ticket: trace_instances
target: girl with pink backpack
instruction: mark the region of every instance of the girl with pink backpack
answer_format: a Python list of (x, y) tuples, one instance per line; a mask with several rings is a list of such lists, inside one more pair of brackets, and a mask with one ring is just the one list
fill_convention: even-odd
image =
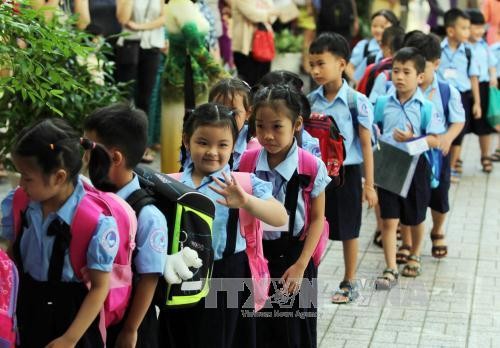
[(135, 213), (122, 201), (113, 195), (101, 193), (84, 183), (78, 175), (82, 166), (81, 146), (91, 151), (91, 165), (110, 160), (106, 150), (88, 141), (82, 143), (78, 135), (66, 121), (54, 118), (42, 120), (33, 126), (22, 130), (12, 151), (13, 164), (21, 175), (20, 186), (12, 191), (2, 202), (1, 236), (11, 242), (9, 250), (14, 255), (20, 276), (17, 313), (20, 347), (104, 347), (105, 326), (122, 317), (130, 294), (131, 277), (130, 262), (133, 237), (136, 228)]
[(279, 279), (280, 283), (271, 285), (270, 311), (265, 313), (257, 319), (257, 346), (262, 347), (317, 347), (316, 325), (317, 303), (317, 269), (314, 263), (314, 255), (321, 255), (317, 247), (324, 244), (325, 228), (325, 188), (330, 181), (324, 163), (312, 154), (298, 147), (296, 137), (301, 134), (303, 119), (300, 92), (286, 85), (272, 85), (258, 90), (253, 97), (253, 111), (250, 120), (255, 126), (257, 139), (263, 148), (245, 152), (240, 161), (240, 171), (253, 171), (256, 176), (273, 184), (273, 196), (283, 203), (289, 214), (288, 224), (277, 229), (264, 228), (264, 256), (268, 259), (270, 272), (272, 279)]
[[(254, 174), (242, 173), (231, 173), (228, 163), (236, 141), (238, 133), (234, 112), (224, 106), (211, 103), (200, 105), (183, 123), (183, 141), (192, 161), (183, 173), (171, 175), (184, 184), (193, 188), (213, 199), (216, 207), (212, 230), (212, 246), (214, 257), (211, 286), (208, 296), (193, 307), (166, 310), (160, 312), (160, 347), (255, 347), (255, 329), (254, 310), (259, 310), (266, 299), (270, 281), (267, 263), (262, 254), (262, 233), (259, 220), (273, 226), (283, 225), (287, 220), (287, 215), (283, 206), (273, 197), (271, 184), (257, 178)], [(244, 289), (252, 286), (252, 296)], [(234, 296), (237, 288), (238, 296)]]

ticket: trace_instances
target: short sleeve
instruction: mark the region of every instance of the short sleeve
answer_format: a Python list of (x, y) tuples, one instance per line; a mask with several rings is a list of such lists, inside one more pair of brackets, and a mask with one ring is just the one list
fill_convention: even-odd
[(487, 47), (488, 61), (488, 66), (489, 68), (496, 67), (497, 63), (498, 65), (498, 60), (493, 51), (491, 48), (492, 47)]
[(371, 131), (373, 122), (374, 121), (373, 108), (372, 104), (369, 101), (366, 96), (358, 92), (357, 95), (357, 104), (358, 114), (357, 118), (360, 125), (367, 129)]
[(450, 99), (448, 104), (449, 112), (449, 123), (461, 123), (465, 122), (465, 111), (463, 107), (460, 94), (456, 88), (450, 85)]
[(272, 197), (272, 192), (273, 186), (271, 182), (268, 182), (260, 179), (254, 174), (250, 174), (251, 176), (251, 180), (253, 195), (258, 198), (265, 200), (266, 200)]
[(446, 130), (444, 116), (439, 113), (436, 108), (432, 104), (432, 109), (430, 122), (428, 124), (426, 130), (426, 134), (441, 134), (445, 132)]
[(106, 272), (110, 272), (112, 269), (112, 265), (117, 254), (120, 241), (120, 237), (118, 231), (116, 222), (113, 217), (101, 215), (98, 222), (94, 236), (91, 238), (87, 252), (87, 267), (90, 269)]
[(369, 96), (369, 101), (374, 105), (376, 101), (377, 97), (381, 96), (386, 94), (386, 90), (387, 78), (385, 73), (380, 73), (375, 79), (372, 89)]
[(471, 54), (469, 72), (469, 76), (479, 76), (480, 74), (479, 65), (477, 64), (476, 57), (474, 49), (470, 49), (470, 47), (468, 48), (471, 50)]
[(136, 238), (136, 254), (134, 260), (134, 264), (139, 274), (152, 274), (150, 273), (162, 274), (164, 269), (168, 246), (168, 229), (165, 217), (154, 205), (146, 205), (141, 211), (138, 218), (138, 226)]
[(359, 41), (353, 49), (351, 54), (350, 63), (352, 64), (356, 67), (361, 64), (364, 58), (364, 52), (365, 46), (369, 44), (369, 41), (366, 39)]
[(0, 237), (12, 242), (15, 240), (14, 225), (13, 210), (12, 208), (15, 189), (11, 190), (3, 200), (1, 204), (1, 215), (2, 213), (1, 224)]
[(327, 173), (327, 170), (325, 164), (320, 159), (316, 159), (318, 164), (318, 170), (311, 194), (311, 197), (314, 198), (318, 197), (325, 189), (328, 184), (329, 184), (331, 180)]
[(302, 133), (302, 145), (301, 147), (308, 152), (319, 158), (321, 158), (321, 152), (319, 144), (319, 140), (317, 138), (313, 137), (305, 130), (303, 130)]

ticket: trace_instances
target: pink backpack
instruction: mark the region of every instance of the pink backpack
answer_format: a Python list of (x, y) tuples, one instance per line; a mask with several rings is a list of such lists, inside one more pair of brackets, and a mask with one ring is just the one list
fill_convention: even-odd
[(17, 269), (14, 263), (4, 251), (0, 248), (0, 348), (14, 348), (16, 344), (16, 309), (19, 278)]
[[(311, 214), (310, 210), (311, 206), (311, 199), (310, 195), (314, 185), (318, 169), (317, 164), (317, 158), (301, 148), (298, 148), (299, 153), (298, 174), (303, 174), (310, 177), (310, 181), (307, 187), (303, 188), (302, 192), (306, 213), (304, 219), (304, 232), (301, 237), (301, 241), (305, 239), (309, 227)], [(253, 150), (245, 151), (241, 157), (240, 161), (239, 170), (243, 172), (255, 172), (257, 162), (261, 149), (255, 149)], [(324, 227), (320, 239), (312, 256), (313, 262), (316, 267), (318, 267), (325, 252), (329, 236), (329, 224), (325, 217), (324, 222)]]
[[(132, 271), (131, 267), (132, 255), (135, 245), (135, 236), (137, 229), (137, 222), (135, 213), (125, 201), (115, 194), (106, 192), (102, 192), (84, 182), (85, 194), (77, 208), (70, 227), (72, 237), (69, 248), (70, 261), (76, 276), (89, 286), (86, 266), (87, 262), (86, 254), (91, 239), (97, 226), (100, 214), (114, 217), (117, 223), (120, 242), (111, 272), (109, 292), (100, 313), (100, 319), (99, 328), (104, 341), (106, 341), (106, 327), (118, 323), (123, 317), (127, 308), (132, 289)], [(14, 192), (13, 205), (14, 225), (17, 236), (21, 231), (22, 227), (21, 218), (29, 203), (29, 198), (21, 187)]]
[[(263, 251), (262, 238), (263, 232), (261, 222), (243, 209), (239, 209), (239, 216), (240, 232), (246, 241), (246, 251), (248, 258), (252, 279), (255, 312), (263, 308), (268, 297), (271, 280), (267, 259), (264, 256)], [(252, 195), (253, 192), (252, 187), (250, 174), (237, 172), (232, 172), (237, 181), (248, 194)], [(182, 173), (167, 174), (177, 180), (181, 177)]]

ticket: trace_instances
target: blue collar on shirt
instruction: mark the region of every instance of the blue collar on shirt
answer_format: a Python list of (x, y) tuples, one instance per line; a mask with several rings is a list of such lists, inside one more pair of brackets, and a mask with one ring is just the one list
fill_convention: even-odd
[(215, 172), (208, 176), (205, 176), (198, 187), (193, 183), (192, 178), (192, 174), (194, 165), (192, 162), (184, 171), (181, 176), (181, 181), (188, 186), (192, 187), (198, 190), (200, 188), (209, 184), (213, 181), (214, 176), (224, 182), (224, 178), (222, 174), (224, 172), (228, 174), (230, 173), (230, 168), (228, 163), (220, 170)]
[[(288, 182), (296, 171), (299, 158), (298, 155), (298, 147), (295, 139), (292, 146), (287, 154), (286, 158), (278, 165), (273, 169), (278, 173)], [(256, 167), (256, 171), (269, 172), (273, 171), (269, 167), (267, 155), (267, 151), (261, 151)], [(289, 165), (293, 163), (295, 165)]]
[(438, 77), (436, 73), (434, 73), (433, 80), (431, 84), (429, 85), (425, 91), (422, 91), (424, 95), (425, 94), (429, 94), (434, 88), (437, 92), (438, 88), (439, 90)]
[[(420, 88), (417, 88), (415, 92), (409, 100), (408, 100), (403, 104), (408, 104), (414, 102), (412, 101), (417, 101), (421, 104), (423, 105), (425, 100), (425, 98)], [(389, 94), (389, 98), (392, 98), (396, 103), (400, 105), (400, 101), (397, 97), (397, 93), (396, 89), (393, 89)]]
[(324, 94), (324, 87), (323, 85), (318, 88), (312, 92), (310, 94), (312, 98), (321, 98), (325, 101), (331, 104), (332, 104), (338, 99), (339, 99), (346, 105), (348, 105), (347, 95), (347, 91), (350, 87), (345, 79), (343, 79), (343, 83), (336, 96), (332, 102), (329, 102), (326, 98)]
[(125, 200), (134, 192), (139, 189), (140, 189), (140, 186), (138, 176), (134, 174), (133, 179), (118, 191), (116, 194)]
[[(56, 213), (57, 216), (68, 225), (71, 225), (73, 218), (80, 201), (84, 197), (85, 193), (82, 181), (79, 178), (78, 181), (73, 192), (66, 201), (59, 209)], [(41, 203), (39, 202), (30, 201), (29, 206), (32, 209), (37, 209), (42, 210)]]
[[(450, 45), (449, 47), (449, 43), (446, 37), (441, 43), (441, 47), (442, 49), (447, 48), (451, 49)], [(457, 48), (457, 51), (461, 51), (465, 52), (466, 43), (463, 42), (459, 44)]]

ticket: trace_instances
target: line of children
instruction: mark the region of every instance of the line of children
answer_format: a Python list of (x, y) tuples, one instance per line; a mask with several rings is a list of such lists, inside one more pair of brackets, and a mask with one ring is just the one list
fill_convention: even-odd
[[(444, 225), (449, 206), (448, 193), (450, 186), (450, 167), (449, 150), (454, 139), (461, 133), (465, 120), (465, 113), (461, 101), (459, 92), (447, 82), (439, 81), (436, 72), (440, 64), (441, 50), (439, 39), (434, 35), (428, 35), (420, 32), (410, 36), (405, 41), (405, 46), (417, 48), (424, 56), (426, 63), (423, 80), (420, 87), (425, 97), (429, 99), (445, 121), (446, 133), (440, 135), (440, 143), (439, 147), (443, 154), (441, 173), (438, 187), (431, 190), (431, 197), (429, 203), (431, 210), (433, 224), (430, 235), (433, 244), (431, 253), (434, 258), (442, 258), (447, 255), (448, 249), (444, 239)], [(403, 244), (396, 255), (398, 264), (406, 264), (412, 245), (412, 237), (409, 228), (403, 226), (402, 230)]]
[[(29, 203), (24, 215), (21, 234), (17, 239), (14, 224), (13, 200), (15, 189), (2, 202), (2, 237), (11, 242), (10, 250), (14, 252), (17, 265), (20, 270), (20, 284), (17, 315), (20, 341), (24, 347), (105, 347), (99, 330), (99, 313), (107, 295), (110, 281), (110, 273), (119, 243), (116, 220), (111, 216), (100, 216), (86, 252), (86, 265), (88, 269), (89, 288), (76, 276), (68, 254), (61, 254), (56, 251), (68, 249), (69, 227), (73, 221), (76, 210), (86, 193), (79, 175), (82, 164), (80, 136), (62, 119), (44, 119), (33, 126), (22, 130), (12, 151), (13, 164), (21, 175), (20, 186), (28, 195)], [(84, 142), (94, 158), (93, 164), (106, 163), (98, 160), (106, 158), (107, 154), (101, 147)], [(57, 260), (63, 255), (63, 260)]]
[(379, 45), (384, 31), (387, 27), (399, 25), (399, 20), (393, 12), (389, 10), (381, 10), (374, 13), (371, 17), (371, 33), (373, 37), (370, 39), (364, 39), (357, 43), (353, 50), (348, 66), (346, 68), (346, 74), (350, 80), (355, 82), (359, 81), (368, 65), (380, 61), (382, 58), (382, 53)]
[[(408, 47), (398, 51), (393, 59), (392, 79), (395, 87), (394, 91), (390, 92), (382, 115), (374, 115), (378, 119), (382, 119), (383, 126), (381, 139), (394, 140), (401, 142), (424, 136), (430, 148), (439, 147), (439, 140), (437, 135), (445, 131), (442, 117), (431, 107), (429, 124), (423, 124), (423, 111), (426, 100), (418, 86), (423, 81), (426, 63), (424, 58), (416, 48)], [(425, 156), (420, 156), (406, 199), (382, 188), (378, 188), (379, 202), (383, 222), (382, 237), (386, 268), (376, 282), (377, 288), (391, 288), (397, 281), (399, 274), (396, 262), (396, 232), (399, 221), (404, 225), (411, 226), (412, 240), (413, 241), (408, 261), (403, 270), (402, 276), (415, 277), (419, 275), (421, 271), (420, 257), (422, 240), (424, 233), (424, 223), (431, 194), (430, 179), (430, 169)]]
[[(374, 187), (373, 164), (373, 156), (371, 144), (371, 132), (373, 120), (373, 109), (366, 96), (350, 88), (342, 76), (349, 60), (350, 51), (348, 43), (341, 35), (333, 33), (324, 33), (314, 40), (309, 49), (309, 57), (312, 78), (320, 87), (308, 95), (312, 111), (322, 113), (333, 116), (343, 136), (346, 149), (346, 158), (344, 162), (345, 174), (344, 186), (326, 191), (326, 216), (329, 222), (330, 230), (330, 239), (342, 241), (345, 261), (345, 272), (344, 277), (332, 299), (333, 303), (348, 303), (356, 297), (353, 284), (357, 266), (358, 242), (361, 225), (362, 201), (367, 201), (369, 208), (377, 204), (377, 195)], [(350, 98), (354, 100), (358, 115), (351, 114)], [(361, 163), (363, 163), (365, 180), (364, 187), (362, 183), (362, 176)]]
[[(163, 274), (166, 258), (168, 238), (167, 231), (167, 223), (163, 214), (153, 205), (147, 205), (141, 211), (137, 218), (138, 222), (133, 263), (134, 275), (133, 294), (127, 313), (121, 323), (108, 328), (107, 347), (158, 347), (158, 324), (157, 315), (153, 300), (159, 276)], [(93, 184), (99, 189), (112, 191), (125, 200), (134, 192), (140, 188), (139, 181), (133, 170), (139, 163), (146, 149), (147, 141), (147, 116), (141, 111), (124, 104), (115, 104), (95, 111), (84, 120), (84, 137), (96, 143), (103, 145), (109, 153), (111, 160), (109, 168), (105, 170), (99, 181), (93, 180)], [(101, 183), (106, 181), (107, 185)]]
[(438, 76), (442, 81), (447, 81), (460, 92), (462, 102), (466, 116), (464, 128), (461, 133), (453, 142), (450, 152), (450, 157), (452, 182), (458, 182), (461, 171), (461, 162), (460, 158), (461, 146), (464, 135), (470, 130), (472, 118), (479, 119), (482, 115), (479, 87), (479, 69), (475, 53), (467, 42), (470, 36), (470, 17), (460, 9), (454, 8), (446, 12), (444, 17), (446, 33), (446, 37), (441, 44), (442, 51), (440, 64), (438, 70)]
[[(248, 259), (245, 251), (246, 243), (240, 232), (239, 224), (231, 224), (231, 210), (240, 208), (244, 209), (255, 217), (272, 226), (283, 226), (288, 218), (284, 207), (272, 197), (272, 185), (251, 174), (253, 197), (246, 193), (230, 173), (229, 162), (238, 134), (238, 130), (234, 113), (225, 106), (209, 103), (200, 106), (185, 120), (183, 130), (183, 142), (193, 162), (183, 170), (180, 181), (213, 199), (216, 203), (216, 211), (213, 227), (212, 241), (214, 253), (213, 278), (230, 282), (234, 279), (251, 278), (249, 270)], [(237, 308), (231, 307), (230, 299), (220, 292), (217, 301), (217, 308), (205, 308), (205, 300), (200, 301), (195, 307), (160, 311), (160, 346), (179, 347), (255, 347), (255, 317), (243, 317), (241, 311), (243, 303), (247, 298), (240, 294)]]
[[(254, 163), (250, 164), (257, 177), (272, 183), (272, 194), (289, 209), (290, 218), (286, 227), (277, 231), (264, 230), (264, 255), (269, 261), (269, 267), (272, 278), (281, 279), (284, 288), (271, 289), (271, 298), (279, 297), (280, 293), (296, 294), (304, 283), (310, 282), (313, 288), (307, 287), (306, 300), (297, 298), (291, 300), (289, 306), (280, 306), (280, 302), (272, 302), (271, 318), (259, 317), (257, 321), (257, 342), (259, 347), (274, 347), (278, 346), (299, 347), (313, 347), (317, 346), (316, 335), (316, 307), (310, 305), (317, 298), (317, 285), (315, 281), (317, 271), (311, 259), (324, 227), (325, 189), (330, 180), (327, 174), (325, 165), (321, 160), (298, 147), (296, 139), (302, 129), (301, 96), (295, 89), (285, 85), (264, 87), (257, 91), (253, 98), (252, 122), (255, 122), (256, 136), (263, 149), (259, 150)], [(316, 172), (307, 177), (299, 173), (303, 156), (311, 156), (310, 160), (317, 164)], [(311, 191), (307, 194), (310, 199), (306, 201), (302, 191), (312, 186)], [(290, 209), (295, 204), (296, 210)]]

